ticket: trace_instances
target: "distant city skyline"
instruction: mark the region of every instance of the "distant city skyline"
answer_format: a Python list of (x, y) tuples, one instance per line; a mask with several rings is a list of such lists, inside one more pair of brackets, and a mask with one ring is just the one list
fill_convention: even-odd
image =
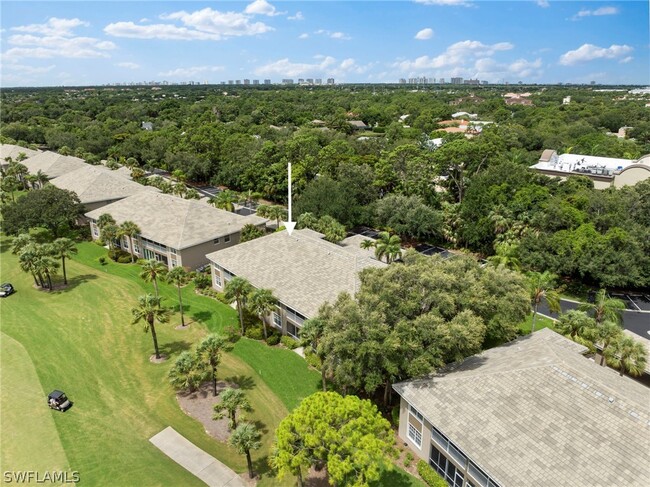
[(320, 80), (324, 86), (332, 78), (338, 83), (409, 83), (413, 80), (474, 80), (470, 83), (545, 83), (650, 84), (649, 6), (647, 1), (582, 2), (542, 0), (499, 1), (457, 0), (291, 2), (256, 0), (247, 2), (152, 1), (142, 2), (3, 1), (1, 7), (1, 82), (3, 87), (122, 84), (150, 82), (228, 84), (228, 80), (278, 84), (285, 80)]

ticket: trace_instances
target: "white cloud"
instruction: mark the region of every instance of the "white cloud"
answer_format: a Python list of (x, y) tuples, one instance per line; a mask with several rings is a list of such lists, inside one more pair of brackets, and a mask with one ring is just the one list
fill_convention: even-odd
[(120, 63), (116, 63), (115, 65), (122, 68), (135, 70), (140, 68), (140, 65), (136, 63), (130, 62), (122, 62)]
[(415, 39), (422, 40), (427, 40), (432, 38), (434, 33), (434, 31), (430, 28), (426, 28), (421, 30), (415, 35)]
[(304, 16), (301, 11), (297, 11), (295, 15), (287, 17), (289, 21), (290, 20), (294, 20), (299, 21), (304, 20)]
[(132, 22), (118, 22), (107, 25), (103, 30), (108, 34), (113, 36), (146, 39), (183, 40), (219, 40), (230, 37), (259, 35), (275, 29), (261, 22), (252, 22), (251, 17), (245, 14), (236, 12), (222, 12), (208, 8), (192, 12), (180, 11), (159, 16), (163, 20), (178, 20), (183, 26), (168, 23), (147, 25), (138, 25)]
[(309, 34), (307, 33), (303, 33), (298, 36), (299, 39), (305, 39), (309, 38)]
[(471, 2), (464, 0), (415, 0), (416, 3), (427, 5), (452, 6), (470, 6)]
[(590, 44), (584, 44), (577, 49), (567, 52), (561, 56), (559, 62), (561, 65), (570, 66), (583, 62), (585, 62), (597, 59), (613, 59), (622, 58), (634, 50), (632, 47), (625, 45), (611, 45), (608, 49)]
[(37, 34), (45, 36), (59, 36), (64, 37), (73, 35), (73, 29), (82, 26), (89, 26), (88, 22), (82, 21), (78, 18), (70, 19), (64, 19), (52, 17), (44, 24), (32, 24), (24, 26), (13, 27), (11, 30), (21, 32), (25, 32)]
[(339, 63), (333, 56), (318, 55), (313, 57), (319, 62), (313, 63), (303, 63), (291, 62), (288, 58), (284, 58), (259, 67), (255, 70), (255, 74), (261, 76), (300, 77), (322, 75), (342, 77), (349, 73), (363, 74), (371, 68), (373, 64), (363, 65), (357, 64), (355, 60), (351, 58), (345, 59)]
[(255, 0), (245, 8), (244, 13), (254, 15), (261, 15), (272, 16), (283, 15), (287, 12), (277, 12), (275, 7), (269, 3), (265, 0)]
[(321, 29), (314, 31), (314, 34), (327, 36), (333, 39), (340, 40), (350, 40), (353, 38), (350, 36), (342, 32), (334, 32), (324, 29)]
[(629, 56), (619, 61), (619, 63), (624, 64), (631, 62), (634, 58), (631, 56)]
[(172, 70), (158, 73), (159, 76), (170, 78), (191, 78), (197, 75), (213, 72), (223, 71), (225, 67), (221, 66), (195, 66), (193, 67), (183, 68), (179, 68)]
[(542, 60), (539, 58), (534, 61), (530, 61), (523, 59), (519, 59), (510, 64), (507, 68), (508, 72), (520, 78), (528, 78), (541, 75), (540, 70), (542, 67)]
[(548, 8), (550, 5), (549, 1), (547, 0), (536, 0), (537, 5), (543, 8)]
[(619, 13), (618, 7), (607, 6), (605, 7), (601, 7), (597, 9), (593, 10), (584, 9), (579, 11), (578, 13), (571, 18), (571, 20), (578, 20), (585, 17), (594, 16), (600, 16), (615, 15)]
[(453, 44), (446, 49), (444, 53), (434, 57), (424, 56), (419, 57), (413, 60), (406, 60), (395, 63), (394, 66), (404, 71), (431, 69), (438, 69), (463, 66), (473, 59), (487, 57), (492, 55), (496, 52), (510, 50), (515, 47), (509, 42), (503, 42), (490, 45), (483, 44), (479, 41), (466, 40)]
[(28, 75), (39, 74), (43, 74), (52, 71), (57, 66), (51, 65), (43, 67), (36, 67), (27, 65), (13, 64), (8, 64), (4, 66), (7, 69), (20, 73)]

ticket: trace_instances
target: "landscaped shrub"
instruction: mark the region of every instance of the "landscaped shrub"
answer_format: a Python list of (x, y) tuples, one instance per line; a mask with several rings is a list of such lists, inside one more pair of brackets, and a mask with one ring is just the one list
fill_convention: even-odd
[(424, 460), (420, 460), (417, 464), (417, 470), (423, 481), (431, 487), (448, 487), (448, 485), (444, 479), (428, 464)]
[(104, 256), (98, 258), (98, 262), (103, 266), (106, 265), (107, 261), (106, 262), (106, 257), (102, 257)]
[(225, 333), (228, 340), (230, 342), (234, 343), (238, 341), (241, 335), (240, 336), (240, 331), (239, 327), (234, 325), (230, 325), (230, 326), (225, 327)]
[(318, 356), (310, 349), (309, 348), (305, 348), (304, 355), (305, 353), (305, 359), (308, 364), (309, 365), (314, 368), (318, 370), (321, 370), (322, 362)]
[(122, 255), (118, 256), (117, 261), (119, 263), (125, 264), (126, 263), (131, 263), (132, 260), (130, 255), (128, 254), (126, 255)]
[(228, 305), (230, 304), (226, 298), (224, 293), (220, 292), (215, 292), (214, 297), (219, 301), (223, 303)]
[(120, 262), (120, 258), (128, 259), (128, 261), (121, 263), (131, 262), (131, 255), (127, 252), (124, 251), (120, 249), (113, 249), (108, 252), (109, 259), (110, 257), (112, 261), (119, 262)]
[(263, 330), (261, 326), (252, 326), (247, 328), (245, 332), (245, 336), (251, 339), (258, 340), (262, 340), (264, 335), (263, 334)]
[(404, 462), (404, 467), (408, 468), (411, 464), (414, 459), (413, 455), (411, 452), (407, 452)]
[(277, 345), (280, 341), (280, 335), (276, 333), (274, 333), (269, 335), (266, 341), (267, 345), (272, 346), (273, 346)]
[(210, 285), (211, 280), (209, 275), (203, 274), (198, 274), (194, 277), (193, 282), (194, 284), (197, 289), (203, 289), (209, 287)]
[(400, 406), (398, 405), (394, 406), (391, 410), (391, 416), (392, 422), (395, 427), (399, 426)]
[(298, 348), (299, 344), (299, 342), (293, 338), (287, 335), (283, 336), (282, 335), (281, 342), (282, 344), (288, 348), (294, 350), (292, 349)]

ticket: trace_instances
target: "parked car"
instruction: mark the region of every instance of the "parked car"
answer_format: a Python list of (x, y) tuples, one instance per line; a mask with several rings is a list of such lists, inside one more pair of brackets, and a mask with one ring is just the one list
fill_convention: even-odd
[(72, 403), (67, 397), (63, 391), (55, 390), (48, 395), (48, 405), (51, 409), (55, 409), (64, 412), (72, 406)]
[(4, 283), (0, 285), (0, 297), (6, 297), (10, 295), (15, 292), (15, 290), (12, 284), (8, 283)]

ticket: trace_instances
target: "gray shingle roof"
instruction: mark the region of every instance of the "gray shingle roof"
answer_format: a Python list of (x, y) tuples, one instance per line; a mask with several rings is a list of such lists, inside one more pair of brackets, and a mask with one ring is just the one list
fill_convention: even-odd
[(533, 334), (474, 356), (435, 375), (394, 385), (394, 389), (474, 461), (503, 486), (650, 486), (650, 390), (640, 384), (582, 356), (587, 349), (547, 329), (543, 329)]
[(35, 174), (40, 170), (52, 179), (87, 165), (87, 163), (82, 159), (70, 156), (64, 156), (54, 152), (49, 151), (45, 151), (28, 158), (22, 162), (28, 169), (30, 174)]
[(350, 252), (335, 244), (320, 239), (315, 231), (295, 230), (291, 236), (285, 231), (275, 233), (229, 248), (208, 254), (208, 259), (235, 274), (246, 278), (254, 287), (271, 289), (279, 300), (307, 317), (315, 317), (321, 305), (327, 302), (334, 302), (340, 293), (347, 292), (353, 295), (357, 290), (359, 284), (358, 273), (365, 267), (383, 267), (387, 265), (373, 259)]
[(115, 202), (87, 213), (86, 217), (97, 220), (102, 213), (110, 213), (119, 225), (126, 220), (134, 221), (140, 228), (142, 236), (176, 249), (183, 249), (204, 243), (216, 238), (239, 232), (244, 225), (249, 224), (260, 225), (268, 220), (255, 216), (244, 216), (218, 209), (198, 201), (185, 199), (166, 194), (144, 191)]
[(126, 178), (102, 166), (94, 166), (87, 164), (85, 166), (50, 180), (50, 183), (59, 188), (75, 192), (79, 196), (81, 203), (85, 204), (97, 202), (114, 200), (124, 198), (142, 191), (159, 191), (155, 188), (141, 185)]
[(0, 144), (0, 163), (6, 164), (5, 158), (10, 157), (14, 160), (18, 157), (20, 153), (24, 153), (28, 157), (34, 156), (40, 152), (35, 150), (29, 149), (24, 147), (11, 144)]

